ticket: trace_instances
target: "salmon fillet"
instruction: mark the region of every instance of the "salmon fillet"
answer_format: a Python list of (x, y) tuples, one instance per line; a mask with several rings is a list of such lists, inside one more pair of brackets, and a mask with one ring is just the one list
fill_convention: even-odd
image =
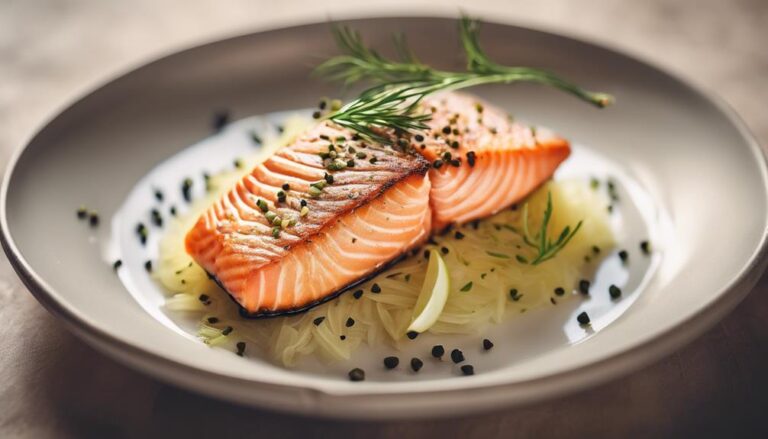
[(552, 176), (555, 170), (570, 154), (569, 142), (548, 131), (512, 122), (505, 112), (471, 95), (460, 93), (446, 93), (424, 99), (423, 109), (432, 113), (432, 119), (427, 123), (431, 130), (421, 134), (424, 140), (416, 143), (416, 149), (434, 165), (429, 173), (432, 186), (430, 200), (433, 212), (433, 226), (437, 232), (450, 224), (460, 224), (492, 215), (523, 199)]
[(400, 256), (423, 243), (432, 232), (493, 214), (519, 201), (548, 179), (571, 152), (567, 141), (548, 132), (511, 122), (504, 112), (467, 94), (447, 93), (423, 100), (421, 110), (432, 113), (428, 131), (399, 137), (393, 146), (369, 144), (345, 129), (328, 122), (322, 122), (254, 168), (200, 217), (185, 239), (186, 251), (225, 288), (248, 316), (260, 317), (300, 312), (329, 299), (379, 271)]
[(353, 138), (352, 134), (326, 122), (306, 133), (255, 168), (207, 210), (188, 233), (185, 240), (187, 252), (226, 289), (249, 315), (262, 316), (299, 312), (326, 300), (363, 278), (376, 272), (403, 253), (426, 240), (431, 230), (431, 213), (429, 205), (430, 180), (426, 174), (430, 163), (420, 156), (388, 146), (372, 145)]

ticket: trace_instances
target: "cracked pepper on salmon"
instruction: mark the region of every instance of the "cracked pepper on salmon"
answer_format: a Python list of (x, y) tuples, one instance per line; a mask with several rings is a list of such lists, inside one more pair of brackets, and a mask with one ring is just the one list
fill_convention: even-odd
[(506, 113), (466, 93), (444, 93), (423, 99), (420, 110), (431, 113), (427, 131), (392, 137), (392, 145), (375, 144), (361, 139), (352, 132), (326, 121), (312, 127), (251, 171), (202, 215), (186, 237), (186, 250), (233, 297), (247, 315), (257, 317), (300, 312), (332, 298), (383, 269), (404, 254), (424, 243), (431, 234), (454, 225), (489, 216), (521, 200), (551, 177), (570, 152), (569, 142), (547, 131), (512, 122)]

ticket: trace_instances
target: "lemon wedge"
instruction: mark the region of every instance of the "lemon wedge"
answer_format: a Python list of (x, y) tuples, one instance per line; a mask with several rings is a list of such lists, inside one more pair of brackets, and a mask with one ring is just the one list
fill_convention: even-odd
[(446, 303), (450, 289), (450, 280), (447, 267), (439, 252), (430, 250), (428, 266), (424, 282), (413, 311), (412, 322), (408, 328), (408, 332), (415, 331), (413, 332), (421, 333), (433, 326), (438, 319)]

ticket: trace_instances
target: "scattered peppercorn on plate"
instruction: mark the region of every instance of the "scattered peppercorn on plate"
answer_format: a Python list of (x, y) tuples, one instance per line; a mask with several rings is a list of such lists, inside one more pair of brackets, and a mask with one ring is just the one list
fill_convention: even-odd
[[(172, 218), (160, 238), (159, 252), (150, 275), (160, 282), (169, 295), (165, 308), (172, 314), (179, 312), (199, 321), (197, 337), (209, 344), (243, 355), (248, 348), (265, 353), (274, 361), (285, 366), (300, 367), (299, 360), (313, 356), (330, 361), (350, 360), (360, 346), (391, 346), (395, 351), (405, 348), (415, 334), (463, 334), (479, 336), (489, 325), (543, 306), (549, 306), (589, 295), (589, 286), (576, 293), (581, 282), (589, 284), (595, 267), (613, 251), (614, 243), (610, 222), (608, 188), (591, 187), (589, 181), (576, 179), (546, 184), (528, 199), (525, 205), (530, 207), (530, 224), (539, 224), (548, 201), (554, 206), (551, 225), (556, 231), (581, 219), (583, 229), (556, 259), (544, 265), (522, 264), (515, 256), (522, 253), (525, 239), (517, 232), (523, 230), (525, 208), (514, 206), (486, 220), (468, 224), (442, 236), (436, 236), (419, 251), (330, 302), (300, 314), (256, 320), (244, 318), (225, 292), (191, 257), (184, 248), (185, 235), (202, 210), (221, 194), (214, 188), (229, 188), (227, 182), (237, 178), (238, 171), (234, 169), (204, 178), (209, 193), (185, 211)], [(303, 123), (294, 115), (283, 131), (290, 133)], [(248, 163), (264, 158), (260, 151)], [(241, 121), (229, 129), (247, 125), (249, 121)]]
[[(580, 389), (644, 365), (696, 336), (738, 303), (764, 269), (767, 194), (765, 157), (731, 112), (683, 82), (637, 60), (588, 43), (518, 27), (438, 18), (380, 19), (354, 20), (344, 27), (316, 24), (244, 36), (184, 51), (130, 72), (79, 100), (42, 129), (12, 161), (1, 188), (0, 221), (4, 250), (32, 293), (79, 336), (118, 360), (186, 388), (252, 405), (319, 416), (381, 418), (453, 415), (524, 403)], [(410, 37), (397, 59), (385, 45), (394, 29)], [(329, 55), (312, 76), (303, 61)], [(322, 84), (321, 77), (354, 85), (348, 91)], [(463, 52), (465, 63), (453, 62)]]

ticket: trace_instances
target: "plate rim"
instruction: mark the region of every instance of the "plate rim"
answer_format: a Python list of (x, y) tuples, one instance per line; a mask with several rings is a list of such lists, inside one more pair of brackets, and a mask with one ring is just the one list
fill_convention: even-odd
[[(32, 141), (62, 114), (113, 82), (167, 58), (207, 46), (278, 31), (296, 31), (302, 28), (328, 24), (328, 21), (309, 20), (289, 25), (282, 25), (221, 37), (180, 48), (167, 50), (144, 62), (140, 61), (121, 72), (107, 76), (97, 83), (78, 92), (69, 100), (51, 111), (14, 151), (7, 165), (0, 189), (0, 242), (12, 266), (24, 285), (49, 312), (64, 322), (67, 328), (94, 347), (123, 363), (170, 383), (215, 397), (267, 408), (266, 403), (278, 392), (290, 389), (304, 396), (299, 405), (278, 404), (268, 408), (337, 418), (384, 419), (402, 417), (447, 416), (457, 412), (467, 413), (485, 411), (496, 402), (501, 402), (506, 406), (529, 403), (590, 387), (636, 370), (680, 347), (709, 328), (730, 311), (749, 293), (768, 264), (768, 220), (762, 232), (759, 243), (745, 264), (706, 306), (670, 327), (606, 357), (566, 371), (529, 380), (446, 390), (430, 390), (406, 394), (365, 392), (352, 395), (336, 394), (306, 387), (290, 386), (223, 375), (165, 357), (111, 335), (61, 300), (61, 295), (36, 273), (22, 255), (9, 231), (7, 204), (11, 180), (18, 163)], [(542, 26), (510, 20), (503, 21), (481, 20), (487, 23), (566, 39), (595, 47), (646, 65), (669, 78), (709, 104), (732, 124), (756, 160), (768, 196), (768, 154), (741, 118), (729, 104), (715, 94), (642, 56), (609, 43)], [(246, 381), (271, 391), (257, 398), (247, 398), (234, 392), (198, 379), (201, 375), (234, 383)], [(455, 21), (456, 15), (426, 14), (410, 15), (363, 14), (343, 17), (340, 21), (417, 19)], [(351, 411), (318, 410), (330, 399), (356, 399), (360, 404)], [(384, 411), (374, 402), (363, 403), (362, 399), (376, 399), (380, 402), (406, 396), (413, 399), (403, 407), (388, 406)], [(473, 396), (485, 403), (468, 405), (466, 396), (469, 392), (485, 394)], [(433, 398), (463, 393), (461, 404), (450, 403), (450, 398)], [(516, 387), (519, 392), (504, 392)], [(537, 389), (533, 393), (524, 389)]]

